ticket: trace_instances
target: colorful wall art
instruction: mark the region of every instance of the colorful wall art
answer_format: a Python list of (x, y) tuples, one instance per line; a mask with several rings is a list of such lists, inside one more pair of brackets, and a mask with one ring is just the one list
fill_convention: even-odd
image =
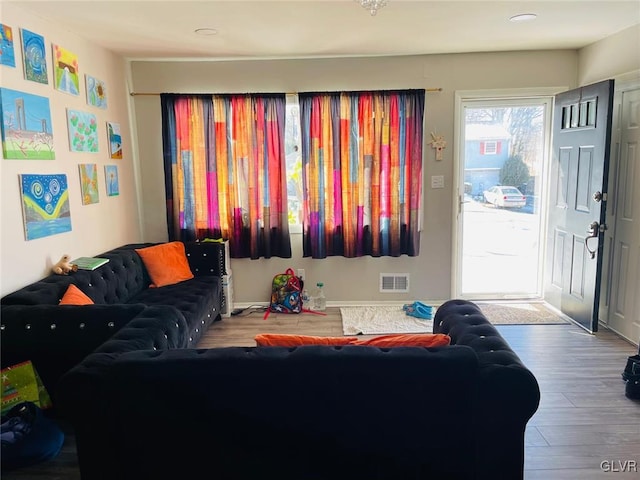
[(119, 196), (119, 188), (118, 169), (116, 165), (105, 165), (105, 175), (106, 191), (108, 196)]
[(67, 109), (67, 116), (70, 150), (74, 152), (90, 152), (94, 153), (98, 152), (98, 144), (97, 121), (96, 116), (93, 114), (76, 110)]
[(89, 75), (85, 75), (86, 90), (87, 98), (87, 102), (89, 105), (105, 109), (107, 108), (107, 98), (106, 87), (103, 81), (100, 80)]
[(78, 60), (76, 55), (57, 45), (52, 44), (53, 52), (54, 80), (54, 86), (57, 90), (74, 95), (79, 95), (79, 81)]
[(109, 146), (109, 155), (111, 159), (122, 159), (122, 140), (120, 130), (120, 125), (117, 123), (107, 122), (107, 131)]
[(0, 87), (0, 114), (2, 118), (2, 145), (3, 155), (5, 159), (51, 160), (55, 158), (54, 146), (49, 102), (48, 98)]
[(82, 203), (84, 205), (94, 204), (99, 202), (97, 164), (79, 164), (80, 181), (81, 185)]
[(16, 68), (15, 67), (15, 54), (13, 36), (12, 28), (6, 25), (0, 23), (0, 64)]
[(26, 80), (28, 80), (44, 84), (48, 84), (48, 75), (44, 37), (38, 34), (23, 28), (21, 29), (24, 75)]
[(71, 231), (71, 222), (67, 178), (65, 174), (55, 175), (19, 174), (21, 189), (23, 216), (26, 240), (31, 240), (43, 237)]

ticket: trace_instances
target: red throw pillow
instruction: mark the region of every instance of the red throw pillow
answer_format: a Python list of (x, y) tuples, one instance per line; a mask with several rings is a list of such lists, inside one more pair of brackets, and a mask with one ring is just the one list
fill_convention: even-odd
[(380, 336), (368, 339), (354, 341), (351, 345), (358, 345), (384, 347), (407, 347), (411, 346), (422, 347), (435, 347), (448, 346), (451, 340), (449, 336), (445, 334), (393, 334)]
[(177, 241), (135, 250), (140, 255), (152, 281), (151, 287), (160, 287), (175, 284), (193, 278), (194, 276), (190, 269), (186, 255), (184, 243)]
[(355, 337), (327, 337), (287, 334), (259, 334), (255, 336), (256, 346), (266, 346), (293, 347), (307, 345), (341, 346), (351, 344), (349, 343), (358, 339)]
[(64, 295), (58, 304), (63, 305), (90, 305), (94, 303), (90, 297), (89, 297), (77, 287), (73, 284), (70, 284), (67, 289)]

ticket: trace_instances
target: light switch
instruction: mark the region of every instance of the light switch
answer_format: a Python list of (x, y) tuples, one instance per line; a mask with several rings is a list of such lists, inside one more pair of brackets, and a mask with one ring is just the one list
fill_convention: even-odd
[(431, 179), (431, 188), (434, 189), (444, 188), (444, 176), (442, 175), (438, 175), (436, 176), (432, 176)]

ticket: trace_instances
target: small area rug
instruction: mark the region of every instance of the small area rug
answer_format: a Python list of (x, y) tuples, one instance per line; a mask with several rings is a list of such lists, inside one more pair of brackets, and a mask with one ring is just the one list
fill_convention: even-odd
[(569, 322), (558, 315), (541, 303), (484, 303), (478, 302), (477, 304), (490, 322), (494, 324), (567, 324)]
[(433, 328), (433, 321), (420, 319), (406, 315), (401, 306), (364, 306), (360, 307), (340, 307), (344, 335), (375, 334), (412, 333), (431, 333)]
[[(401, 306), (361, 306), (357, 307), (340, 307), (344, 335), (411, 333), (431, 333), (433, 328), (433, 321), (420, 319), (406, 315)], [(532, 303), (481, 303), (476, 303), (492, 324), (500, 325), (509, 324), (564, 324), (569, 323), (542, 304)]]

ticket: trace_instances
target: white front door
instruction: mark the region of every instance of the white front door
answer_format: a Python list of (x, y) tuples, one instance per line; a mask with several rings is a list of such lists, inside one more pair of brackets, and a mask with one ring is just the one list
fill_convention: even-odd
[(616, 120), (617, 147), (613, 153), (617, 158), (616, 173), (612, 182), (613, 189), (610, 195), (612, 202), (611, 209), (613, 216), (613, 234), (610, 240), (607, 258), (609, 262), (608, 282), (603, 295), (608, 301), (608, 311), (600, 315), (606, 319), (610, 328), (635, 343), (640, 341), (640, 87), (621, 92), (616, 99), (618, 113)]

